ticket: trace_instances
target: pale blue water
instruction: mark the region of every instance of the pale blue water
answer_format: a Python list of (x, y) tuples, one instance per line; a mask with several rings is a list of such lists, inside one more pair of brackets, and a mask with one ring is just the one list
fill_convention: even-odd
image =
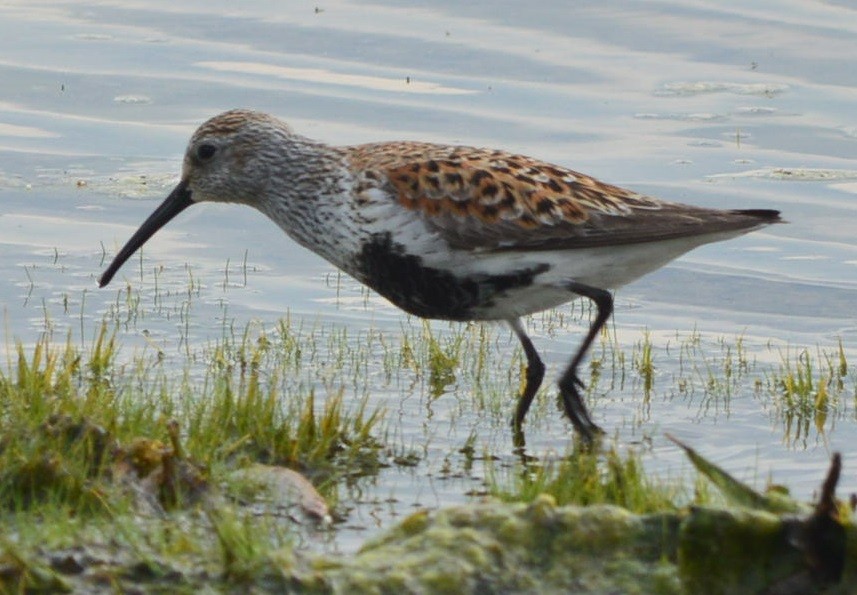
[[(206, 2), (6, 2), (0, 6), (0, 231), (0, 294), (7, 337), (31, 343), (48, 328), (63, 340), (66, 328), (89, 337), (128, 283), (153, 305), (144, 320), (128, 326), (121, 339), (129, 351), (146, 345), (145, 330), (177, 366), (185, 354), (221, 337), (224, 317), (241, 329), (250, 319), (269, 329), (288, 309), (294, 321), (345, 328), (355, 343), (371, 327), (394, 342), (414, 322), (345, 280), (338, 292), (327, 263), (297, 247), (259, 214), (239, 207), (195, 206), (146, 245), (144, 264), (135, 255), (108, 289), (98, 291), (95, 280), (110, 256), (165, 195), (177, 178), (185, 142), (197, 124), (219, 111), (241, 105), (276, 113), (304, 133), (336, 144), (402, 138), (500, 147), (547, 159), (622, 185), (673, 200), (731, 208), (779, 208), (789, 222), (728, 243), (706, 247), (618, 292), (614, 325), (620, 346), (630, 354), (648, 328), (656, 349), (657, 382), (647, 409), (639, 387), (603, 387), (593, 404), (596, 420), (625, 443), (644, 441), (651, 470), (677, 476), (688, 466), (661, 433), (671, 431), (740, 476), (763, 485), (768, 476), (807, 498), (817, 486), (832, 450), (845, 453), (843, 492), (857, 490), (853, 467), (857, 462), (853, 375), (843, 415), (823, 434), (790, 444), (766, 396), (755, 396), (749, 381), (724, 404), (676, 394), (678, 334), (701, 333), (704, 350), (716, 357), (720, 336), (731, 342), (740, 334), (759, 367), (778, 362), (780, 348), (798, 351), (842, 344), (856, 362), (857, 232), (857, 85), (857, 12), (846, 3), (665, 1), (644, 3), (486, 2), (323, 2)], [(480, 464), (454, 478), (443, 466), (464, 469), (458, 450), (473, 431), (476, 442), (513, 459), (505, 424), (514, 402), (490, 411), (474, 406), (468, 386), (432, 401), (423, 382), (391, 384), (371, 369), (366, 391), (389, 411), (388, 420), (401, 444), (426, 455), (418, 468), (383, 470), (348, 512), (349, 527), (337, 533), (335, 547), (349, 549), (414, 506), (435, 506), (464, 501), (485, 475)], [(535, 454), (566, 449), (570, 430), (545, 397), (528, 436)], [(554, 378), (581, 338), (576, 327), (537, 340)], [(508, 367), (516, 346), (503, 328), (494, 331), (493, 374)], [(187, 310), (182, 296), (191, 276), (199, 284)], [(154, 284), (170, 295), (156, 307)], [(246, 284), (240, 268), (247, 254)]]

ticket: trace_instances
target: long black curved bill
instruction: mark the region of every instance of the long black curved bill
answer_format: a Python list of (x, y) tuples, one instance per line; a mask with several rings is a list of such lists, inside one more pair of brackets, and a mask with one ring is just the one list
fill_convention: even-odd
[(99, 279), (99, 287), (104, 287), (111, 281), (115, 274), (134, 252), (139, 248), (155, 233), (177, 215), (193, 203), (187, 182), (182, 180), (163, 202), (145, 221), (117, 254)]

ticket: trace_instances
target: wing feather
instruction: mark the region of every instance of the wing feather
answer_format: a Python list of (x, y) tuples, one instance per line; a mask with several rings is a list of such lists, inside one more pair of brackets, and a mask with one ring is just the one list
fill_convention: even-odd
[(427, 226), (446, 240), (453, 248), (482, 251), (505, 250), (548, 250), (586, 248), (609, 245), (630, 244), (751, 229), (780, 220), (777, 211), (744, 211), (708, 209), (664, 201), (611, 185), (570, 169), (502, 151), (411, 142), (364, 144), (348, 148), (349, 156), (355, 171), (361, 172), (361, 184), (378, 188), (405, 207), (423, 214)]

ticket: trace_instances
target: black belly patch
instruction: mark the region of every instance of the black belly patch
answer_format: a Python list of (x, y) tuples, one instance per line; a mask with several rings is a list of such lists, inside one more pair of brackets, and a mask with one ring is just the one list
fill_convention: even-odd
[(544, 264), (499, 275), (480, 275), (460, 277), (447, 270), (423, 266), (421, 257), (405, 253), (401, 245), (393, 243), (390, 234), (375, 234), (363, 247), (357, 259), (363, 282), (406, 312), (424, 318), (455, 320), (472, 320), (476, 309), (489, 308), (495, 304), (495, 299), (511, 289), (532, 285), (535, 276), (548, 270), (551, 266)]

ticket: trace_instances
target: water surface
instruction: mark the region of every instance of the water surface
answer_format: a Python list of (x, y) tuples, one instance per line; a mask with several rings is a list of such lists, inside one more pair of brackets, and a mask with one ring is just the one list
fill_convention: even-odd
[[(356, 346), (371, 332), (394, 342), (422, 327), (296, 245), (257, 212), (231, 206), (200, 206), (183, 213), (126, 265), (109, 289), (97, 290), (96, 278), (112, 255), (176, 182), (186, 140), (197, 124), (225, 108), (248, 107), (279, 114), (303, 134), (340, 144), (403, 138), (499, 147), (536, 156), (663, 198), (723, 208), (776, 208), (789, 222), (728, 243), (708, 246), (619, 291), (613, 332), (619, 348), (631, 353), (647, 332), (655, 347), (656, 383), (647, 399), (638, 381), (620, 385), (601, 382), (591, 398), (596, 420), (623, 443), (640, 445), (652, 470), (676, 476), (688, 467), (662, 433), (671, 431), (746, 480), (783, 482), (801, 497), (810, 498), (834, 449), (846, 456), (842, 490), (856, 490), (857, 439), (853, 375), (839, 414), (797, 441), (786, 432), (768, 393), (755, 391), (753, 380), (776, 368), (782, 355), (842, 345), (857, 362), (855, 304), (857, 260), (857, 68), (857, 12), (844, 3), (786, 2), (541, 2), (356, 2), (223, 2), (7, 2), (0, 6), (0, 263), (6, 339), (32, 344), (44, 331), (86, 342), (106, 314), (119, 307), (130, 286), (147, 305), (145, 317), (123, 326), (121, 341), (129, 352), (155, 343), (174, 366), (219, 337), (228, 324), (273, 328), (286, 311), (295, 324), (344, 330)], [(388, 409), (388, 421), (401, 448), (419, 450), (423, 459), (415, 468), (392, 467), (361, 487), (347, 508), (348, 521), (333, 545), (348, 550), (414, 506), (438, 506), (466, 500), (483, 485), (484, 468), (468, 466), (458, 452), (472, 434), (477, 447), (514, 460), (505, 422), (514, 405), (478, 406), (465, 373), (436, 399), (421, 378), (390, 380), (371, 366), (362, 389), (346, 388)], [(723, 344), (741, 340), (756, 368), (726, 400), (706, 397), (703, 374), (687, 373), (678, 347), (697, 336), (702, 360), (723, 361)], [(554, 409), (551, 390), (544, 393), (531, 421), (529, 449), (534, 455), (564, 452), (571, 428)], [(559, 333), (544, 316), (530, 322), (553, 379), (579, 343), (586, 322), (575, 319)], [(490, 373), (514, 387), (509, 369), (518, 345), (503, 327), (493, 327)], [(439, 323), (431, 326), (439, 336), (454, 335), (461, 327)], [(676, 378), (694, 380), (683, 393)]]

